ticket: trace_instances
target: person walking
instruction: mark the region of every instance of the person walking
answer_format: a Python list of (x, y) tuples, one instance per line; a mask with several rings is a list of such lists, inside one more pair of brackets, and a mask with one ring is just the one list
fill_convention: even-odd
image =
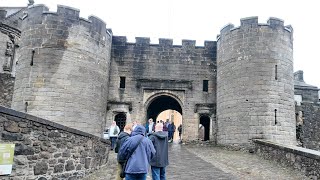
[(176, 129), (176, 128), (173, 122), (170, 121), (169, 125), (168, 126), (168, 134), (169, 142), (172, 142), (173, 140), (173, 136)]
[(166, 132), (163, 132), (163, 124), (158, 122), (155, 126), (155, 132), (148, 135), (149, 138), (152, 142), (156, 151), (156, 152), (155, 156), (151, 159), (150, 166), (151, 164), (152, 178), (154, 180), (166, 180), (166, 168), (169, 164), (168, 155), (168, 136)]
[(109, 129), (109, 135), (111, 143), (111, 150), (113, 150), (115, 145), (115, 143), (119, 133), (120, 133), (120, 130), (118, 126), (117, 126), (115, 121), (113, 121), (112, 124)]
[(116, 180), (121, 180), (124, 179), (120, 177), (120, 173), (123, 171), (123, 167), (125, 163), (126, 160), (124, 159), (120, 159), (119, 153), (119, 150), (125, 141), (129, 138), (132, 131), (133, 124), (131, 123), (129, 123), (125, 125), (124, 130), (122, 133), (121, 131), (116, 141), (115, 150), (116, 153), (118, 153), (117, 158), (118, 163), (117, 174)]
[(133, 130), (130, 137), (123, 143), (118, 154), (120, 158), (121, 159), (125, 159), (127, 160), (125, 168), (125, 179), (128, 180), (146, 180), (149, 164), (151, 159), (152, 159), (156, 152), (152, 143), (151, 140), (145, 137), (145, 131), (146, 133), (145, 127), (141, 125), (137, 125)]
[(182, 133), (182, 124), (180, 124), (177, 129), (178, 129), (179, 134), (179, 138), (180, 142), (182, 141), (181, 137)]
[(154, 132), (155, 128), (155, 124), (152, 118), (151, 117), (148, 121), (148, 123), (146, 125), (146, 133), (148, 134)]

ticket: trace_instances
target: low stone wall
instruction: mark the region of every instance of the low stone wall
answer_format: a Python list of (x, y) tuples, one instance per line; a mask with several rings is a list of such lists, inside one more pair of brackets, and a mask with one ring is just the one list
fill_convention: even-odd
[(276, 161), (279, 164), (283, 165), (287, 167), (290, 166), (300, 171), (311, 178), (316, 179), (320, 178), (320, 152), (313, 150), (299, 147), (295, 146), (288, 146), (282, 145), (267, 141), (259, 140), (254, 140), (255, 147), (255, 151), (258, 155), (263, 157), (263, 158)]
[(6, 176), (0, 176), (0, 179), (17, 179), (21, 180), (38, 179), (44, 180), (49, 179), (80, 179), (95, 170), (106, 164), (108, 158), (110, 143), (107, 141), (96, 136), (43, 119), (23, 113), (19, 112), (0, 106), (0, 132), (1, 136), (0, 143), (15, 143), (14, 163), (12, 173), (13, 174)]
[[(13, 94), (14, 86), (14, 78), (10, 76), (12, 75), (10, 74), (0, 73), (0, 105), (3, 106), (7, 107), (11, 107), (12, 98)], [(2, 67), (2, 66), (0, 67), (1, 69)]]

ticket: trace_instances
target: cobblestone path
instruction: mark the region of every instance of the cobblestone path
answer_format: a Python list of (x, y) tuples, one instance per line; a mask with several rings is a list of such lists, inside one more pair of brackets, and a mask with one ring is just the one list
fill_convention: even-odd
[[(188, 145), (170, 144), (169, 153), (169, 158), (170, 164), (167, 168), (167, 180), (228, 180), (230, 179), (259, 180), (301, 180), (309, 179), (292, 169), (283, 167), (273, 162), (265, 160), (253, 154), (240, 151), (231, 151), (218, 147), (209, 147), (197, 145)], [(116, 155), (114, 152), (110, 152), (109, 161), (107, 165), (85, 179), (86, 180), (114, 180), (116, 171)], [(151, 175), (149, 174), (147, 179), (151, 180)]]

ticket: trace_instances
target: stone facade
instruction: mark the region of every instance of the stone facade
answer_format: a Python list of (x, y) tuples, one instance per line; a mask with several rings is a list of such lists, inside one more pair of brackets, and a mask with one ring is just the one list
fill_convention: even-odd
[(14, 19), (14, 15), (12, 15), (6, 19), (3, 18), (8, 14), (4, 10), (0, 10), (0, 105), (8, 107), (11, 107), (12, 98), (14, 87), (15, 73), (15, 69), (17, 57), (19, 53), (16, 52), (19, 46), (20, 31), (15, 27), (5, 24), (10, 19)]
[[(173, 45), (172, 39), (160, 39), (158, 44), (150, 44), (150, 38), (137, 37), (135, 43), (128, 43), (126, 37), (114, 36), (103, 21), (95, 17), (89, 17), (89, 21), (79, 17), (79, 10), (69, 7), (59, 5), (56, 12), (49, 12), (45, 5), (31, 5), (11, 12), (9, 7), (5, 9), (10, 15), (1, 15), (2, 27), (11, 27), (11, 32), (18, 32), (19, 47), (15, 53), (18, 60), (13, 60), (12, 74), (16, 76), (12, 104), (13, 109), (34, 115), (100, 136), (103, 130), (109, 126), (113, 120), (123, 121), (123, 114), (126, 122), (136, 120), (144, 124), (149, 117), (155, 118), (163, 110), (172, 109), (182, 114), (183, 134), (184, 140), (196, 140), (199, 132), (199, 124), (201, 120), (208, 126), (210, 140), (216, 140), (220, 144), (248, 144), (251, 139), (258, 137), (292, 143), (295, 135), (293, 96), (292, 57), (292, 30), (290, 26), (283, 27), (283, 21), (272, 17), (266, 25), (258, 24), (257, 18), (243, 19), (240, 28), (224, 27), (218, 39), (218, 49), (216, 41), (206, 41), (203, 47), (195, 46), (195, 40), (183, 40), (181, 45)], [(7, 49), (6, 39), (0, 48)], [(217, 75), (217, 53), (219, 62)], [(0, 38), (4, 40), (8, 35)]]
[(48, 119), (55, 122), (100, 136), (101, 136), (105, 122), (105, 118), (107, 102), (110, 57), (111, 47), (111, 34), (106, 29), (106, 25), (103, 21), (96, 17), (90, 15), (89, 20), (79, 18), (79, 10), (73, 8), (62, 6), (58, 6), (57, 12), (48, 12), (48, 8), (43, 5), (28, 6), (27, 15), (21, 24), (21, 37), (20, 56), (16, 74), (15, 89), (13, 96), (12, 105), (13, 109)]
[(258, 24), (258, 16), (249, 18), (241, 19), (241, 26), (236, 28), (232, 25), (228, 25), (223, 28), (217, 42), (217, 102), (218, 142), (222, 144), (248, 144), (252, 138), (261, 138), (283, 143), (295, 144), (295, 130), (294, 103), (293, 98), (294, 94), (293, 83), (293, 45), (292, 30), (291, 26), (285, 26), (282, 20), (274, 18), (270, 18), (267, 24)]
[(312, 150), (299, 147), (281, 145), (266, 141), (258, 140), (254, 140), (256, 154), (266, 159), (275, 161), (280, 164), (286, 167), (290, 167), (298, 170), (302, 172), (311, 179), (316, 179), (320, 178), (320, 152)]
[(303, 103), (302, 105), (297, 107), (297, 111), (302, 111), (302, 117), (303, 121), (302, 125), (298, 126), (299, 132), (298, 136), (301, 143), (303, 147), (320, 151), (320, 130), (319, 132), (320, 126), (320, 106), (319, 104), (307, 103)]
[[(204, 47), (195, 47), (195, 41), (189, 40), (183, 40), (181, 46), (172, 45), (172, 39), (159, 39), (159, 44), (150, 44), (150, 38), (136, 38), (136, 43), (126, 43), (126, 37), (119, 37), (113, 36), (111, 69), (110, 74), (109, 94), (108, 101), (121, 103), (128, 102), (132, 107), (130, 112), (131, 120), (138, 120), (145, 124), (147, 118), (153, 117), (148, 115), (148, 109), (153, 101), (162, 96), (170, 96), (181, 105), (183, 119), (184, 129), (186, 133), (184, 137), (187, 139), (196, 139), (197, 135), (199, 117), (199, 113), (195, 109), (196, 105), (202, 103), (209, 105), (215, 103), (216, 67), (216, 43), (207, 41)], [(125, 88), (120, 88), (120, 77), (126, 77), (126, 82)], [(203, 92), (203, 80), (208, 80), (208, 92)], [(112, 115), (107, 120), (110, 124), (113, 119)], [(113, 114), (114, 111), (108, 111), (109, 114)]]
[(12, 97), (14, 89), (14, 78), (9, 74), (4, 74), (0, 73), (0, 85), (1, 83), (0, 90), (0, 105), (7, 107), (10, 107), (11, 105)]
[(97, 169), (98, 169), (107, 162), (110, 143), (98, 137), (56, 123), (23, 113), (8, 109), (0, 106), (0, 142), (4, 144), (15, 144), (14, 160), (13, 169), (11, 175), (5, 176), (1, 176), (1, 179), (8, 180), (13, 178), (21, 180), (32, 179), (39, 179), (43, 180), (50, 179), (54, 180), (63, 179), (80, 179)]

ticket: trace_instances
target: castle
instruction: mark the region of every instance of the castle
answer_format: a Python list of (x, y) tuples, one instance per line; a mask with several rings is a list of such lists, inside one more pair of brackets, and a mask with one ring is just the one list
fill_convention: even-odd
[(242, 18), (239, 28), (230, 24), (222, 28), (216, 41), (206, 41), (203, 47), (196, 46), (194, 40), (183, 40), (181, 45), (173, 45), (172, 39), (159, 39), (159, 44), (150, 44), (150, 38), (137, 37), (135, 43), (127, 42), (126, 37), (114, 36), (112, 31), (106, 27), (106, 22), (92, 15), (87, 19), (79, 18), (79, 9), (59, 5), (56, 12), (52, 12), (44, 5), (32, 5), (21, 8), (0, 8), (0, 61), (1, 105), (90, 133), (101, 137), (104, 129), (114, 120), (121, 125), (128, 121), (138, 120), (144, 123), (150, 118), (155, 119), (163, 111), (169, 109), (178, 111), (183, 116), (183, 140), (197, 140), (199, 123), (205, 124), (206, 137), (219, 144), (230, 145), (247, 145), (255, 138), (290, 144), (296, 144), (296, 126), (294, 97), (304, 99), (304, 92), (308, 91), (308, 97), (312, 96), (311, 101), (318, 102), (318, 87), (306, 85), (303, 81), (302, 71), (293, 76), (293, 30), (291, 26), (285, 26), (283, 20), (271, 17), (266, 24), (258, 24), (258, 17)]

